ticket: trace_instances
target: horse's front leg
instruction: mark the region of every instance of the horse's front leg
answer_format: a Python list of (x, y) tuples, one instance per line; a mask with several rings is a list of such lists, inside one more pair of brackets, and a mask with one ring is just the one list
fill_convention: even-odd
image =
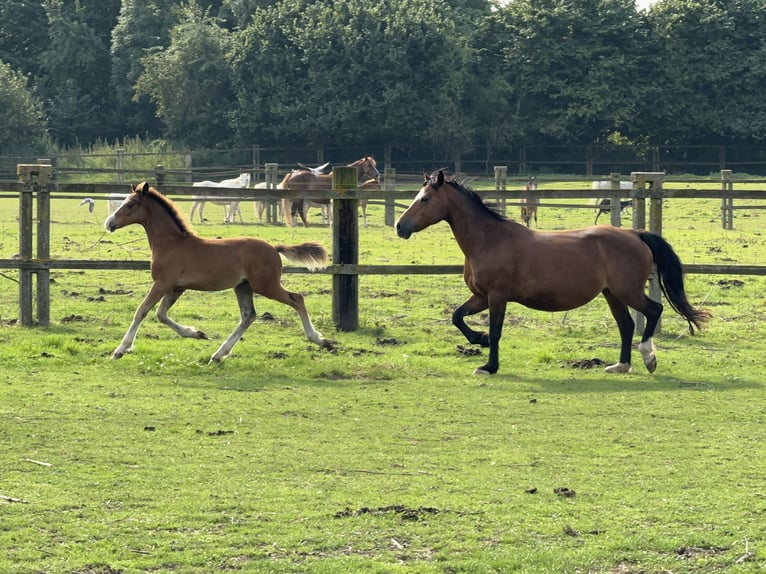
[(157, 316), (160, 322), (168, 326), (181, 337), (189, 338), (204, 339), (208, 338), (204, 332), (198, 330), (194, 327), (181, 325), (173, 320), (167, 315), (170, 308), (179, 298), (185, 291), (185, 289), (174, 289), (168, 293), (163, 297), (157, 312)]
[(495, 374), (499, 367), (499, 342), (501, 337), (507, 303), (504, 297), (500, 297), (496, 299), (493, 297), (489, 304), (489, 358), (487, 363), (483, 366), (476, 369), (473, 374)]
[(131, 325), (118, 346), (114, 351), (111, 357), (113, 359), (118, 359), (133, 349), (133, 345), (139, 326), (149, 312), (163, 296), (166, 290), (157, 286), (156, 282), (152, 286), (149, 292), (137, 309), (134, 315)]
[(488, 305), (487, 298), (474, 293), (468, 300), (461, 305), (453, 312), (452, 319), (453, 325), (458, 328), (461, 332), (471, 344), (478, 344), (484, 347), (490, 346), (488, 334), (476, 331), (470, 328), (464, 321), (464, 317), (468, 315), (472, 315), (487, 309)]

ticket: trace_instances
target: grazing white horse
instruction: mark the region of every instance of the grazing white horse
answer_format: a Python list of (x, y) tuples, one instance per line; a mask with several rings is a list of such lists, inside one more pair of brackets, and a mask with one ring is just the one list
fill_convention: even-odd
[[(203, 210), (205, 202), (211, 202), (215, 204), (224, 206), (224, 223), (234, 223), (236, 215), (239, 215), (240, 222), (244, 222), (242, 216), (239, 205), (241, 200), (228, 198), (214, 198), (210, 196), (199, 195), (201, 196), (193, 196), (193, 202), (190, 215), (190, 218), (193, 222), (194, 216), (196, 210), (199, 214), (200, 223), (204, 222)], [(249, 187), (251, 179), (250, 173), (243, 173), (236, 178), (228, 179), (218, 182), (208, 181), (204, 181), (193, 183), (193, 187), (213, 187), (239, 189)]]
[[(606, 214), (610, 212), (611, 208), (611, 198), (595, 198), (594, 202), (596, 206), (596, 216), (594, 221), (594, 225), (596, 224), (601, 214)], [(592, 181), (592, 190), (612, 190), (612, 182), (609, 180)], [(619, 190), (631, 190), (633, 187), (632, 181), (620, 181)], [(625, 201), (620, 201), (620, 209), (621, 213), (626, 207), (632, 206), (632, 200), (627, 200)]]

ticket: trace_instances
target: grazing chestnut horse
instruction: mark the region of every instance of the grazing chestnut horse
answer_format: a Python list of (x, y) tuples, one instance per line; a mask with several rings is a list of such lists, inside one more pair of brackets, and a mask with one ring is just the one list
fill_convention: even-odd
[[(531, 221), (534, 217), (535, 224), (537, 227), (537, 212), (539, 204), (539, 198), (535, 197), (524, 197), (521, 201), (522, 204), (521, 209), (521, 214), (522, 220), (527, 227), (531, 227)], [(530, 176), (528, 182), (525, 187), (525, 191), (536, 190), (537, 188), (537, 178)]]
[[(300, 169), (287, 174), (277, 187), (278, 189), (301, 190), (328, 190), (332, 188), (332, 174), (323, 174), (307, 169)], [(380, 180), (380, 174), (376, 166), (376, 162), (373, 156), (367, 156), (347, 165), (357, 168), (359, 182), (369, 179)], [(289, 200), (283, 200), (282, 209), (285, 220), (288, 225), (293, 225)], [(296, 200), (301, 203), (296, 207), (305, 227), (308, 225), (302, 200)], [(330, 199), (314, 201), (320, 203), (329, 205)]]
[[(621, 338), (620, 362), (606, 368), (607, 372), (624, 373), (631, 371), (631, 346), (634, 324), (628, 306), (646, 316), (646, 325), (638, 348), (648, 371), (653, 372), (657, 365), (652, 337), (663, 308), (661, 304), (648, 298), (643, 289), (655, 263), (661, 287), (672, 308), (687, 320), (691, 334), (711, 317), (709, 312), (692, 308), (685, 294), (681, 262), (669, 244), (657, 234), (607, 226), (596, 226), (570, 231), (544, 232), (533, 230), (503, 217), (484, 204), (477, 194), (460, 183), (446, 180), (443, 171), (425, 176), (423, 186), (409, 207), (399, 218), (396, 225), (398, 236), (407, 239), (414, 233), (443, 220), (449, 224), (465, 257), (464, 279), (473, 295), (453, 312), (452, 321), (470, 343), (490, 348), (488, 362), (477, 369), (476, 373), (495, 374), (499, 367), (498, 351), (507, 302), (517, 302), (527, 307), (545, 311), (564, 311), (582, 306), (600, 294), (604, 296), (617, 323)], [(489, 309), (489, 334), (477, 332), (466, 325), (463, 317)]]
[(110, 232), (131, 224), (141, 224), (145, 229), (152, 252), (151, 270), (153, 282), (149, 292), (137, 309), (130, 327), (112, 355), (112, 359), (118, 359), (131, 350), (140, 324), (152, 308), (161, 301), (156, 317), (182, 337), (207, 339), (206, 335), (194, 327), (180, 325), (168, 317), (168, 310), (187, 289), (203, 291), (218, 291), (233, 287), (240, 309), (240, 323), (212, 356), (210, 362), (218, 362), (225, 358), (256, 317), (253, 295), (259, 294), (292, 307), (300, 317), (306, 338), (325, 348), (331, 344), (315, 329), (306, 310), (302, 295), (286, 291), (281, 284), (282, 261), (279, 254), (312, 270), (327, 266), (327, 253), (319, 243), (305, 243), (293, 246), (273, 245), (254, 237), (223, 239), (205, 239), (194, 233), (183, 215), (171, 201), (144, 182), (132, 188), (132, 192), (118, 209), (105, 220), (104, 226)]

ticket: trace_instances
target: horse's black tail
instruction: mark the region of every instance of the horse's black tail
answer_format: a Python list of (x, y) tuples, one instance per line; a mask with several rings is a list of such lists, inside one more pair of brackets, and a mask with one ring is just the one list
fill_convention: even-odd
[(696, 309), (690, 304), (685, 293), (682, 264), (678, 256), (668, 242), (659, 235), (651, 232), (641, 231), (638, 236), (650, 247), (657, 268), (658, 280), (662, 291), (673, 309), (688, 321), (690, 334), (694, 334), (694, 328), (701, 329), (702, 324), (708, 321), (712, 316), (710, 312), (706, 310)]

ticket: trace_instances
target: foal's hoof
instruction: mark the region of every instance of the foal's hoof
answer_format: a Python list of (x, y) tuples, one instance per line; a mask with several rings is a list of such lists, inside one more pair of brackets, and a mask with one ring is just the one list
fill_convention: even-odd
[(207, 335), (203, 332), (201, 331), (197, 331), (196, 337), (197, 339), (201, 339), (208, 340), (209, 339)]
[(605, 372), (610, 373), (631, 373), (632, 368), (630, 363), (619, 363), (612, 365), (605, 367)]

